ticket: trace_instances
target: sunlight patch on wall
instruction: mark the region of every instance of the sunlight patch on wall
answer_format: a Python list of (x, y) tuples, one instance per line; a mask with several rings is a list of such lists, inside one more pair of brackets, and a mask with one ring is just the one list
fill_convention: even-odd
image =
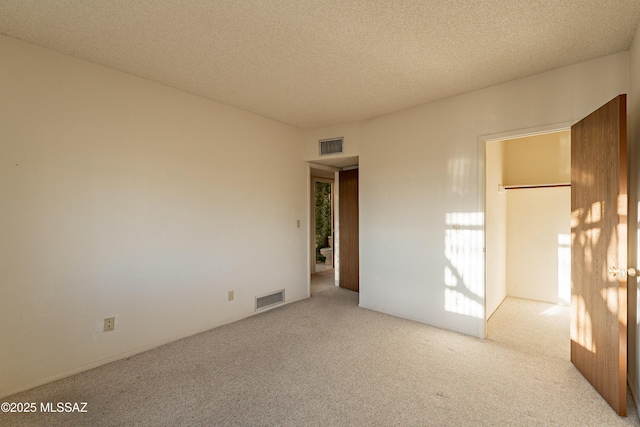
[(468, 193), (470, 188), (473, 188), (475, 183), (473, 180), (475, 176), (472, 172), (475, 168), (476, 159), (464, 158), (459, 157), (459, 158), (450, 159), (448, 163), (447, 172), (447, 176), (450, 180), (451, 187), (451, 191), (457, 194), (464, 194)]
[(484, 285), (483, 281), (484, 273), (483, 250), (484, 239), (483, 232), (484, 217), (482, 212), (460, 212), (456, 213), (447, 213), (445, 220), (446, 225), (445, 236), (445, 255), (447, 262), (444, 273), (444, 282), (446, 286), (444, 297), (445, 301), (444, 307), (446, 311), (478, 318), (484, 318)]
[(569, 305), (571, 296), (571, 236), (568, 234), (558, 234), (558, 298)]
[(455, 275), (451, 269), (447, 266), (445, 268), (445, 282), (446, 286), (451, 287), (456, 287), (458, 283), (458, 281)]
[(477, 318), (483, 318), (484, 312), (483, 307), (481, 304), (458, 291), (447, 288), (445, 291), (445, 311)]

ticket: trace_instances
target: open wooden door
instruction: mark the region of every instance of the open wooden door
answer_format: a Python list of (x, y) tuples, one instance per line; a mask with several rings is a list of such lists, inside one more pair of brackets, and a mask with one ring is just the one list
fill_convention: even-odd
[(627, 220), (628, 213), (627, 192), (626, 103), (626, 95), (620, 95), (571, 127), (571, 197), (572, 263), (571, 334), (571, 361), (619, 415), (626, 415), (627, 335)]
[(339, 172), (339, 238), (340, 252), (339, 259), (340, 263), (339, 280), (340, 287), (354, 291), (359, 292), (359, 212), (358, 189), (358, 169)]

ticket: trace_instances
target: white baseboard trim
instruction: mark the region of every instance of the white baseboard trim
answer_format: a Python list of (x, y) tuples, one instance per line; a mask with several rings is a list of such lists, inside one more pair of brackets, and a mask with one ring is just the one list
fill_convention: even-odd
[(303, 297), (288, 301), (273, 307), (257, 312), (252, 311), (239, 316), (216, 323), (189, 333), (183, 334), (122, 353), (81, 366), (64, 372), (39, 379), (28, 383), (10, 390), (5, 394), (0, 395), (0, 399), (52, 382), (113, 362), (120, 360), (151, 350), (181, 339), (196, 335), (221, 326), (232, 323), (256, 315), (308, 298), (310, 296), (303, 296)]
[(372, 307), (365, 304), (359, 303), (358, 307), (365, 309), (377, 312), (395, 317), (404, 319), (424, 324), (428, 326), (434, 327), (440, 329), (458, 333), (476, 338), (484, 339), (484, 337), (480, 335), (478, 331), (467, 330), (462, 328), (451, 327), (450, 325), (445, 324), (423, 319), (394, 312), (390, 310), (381, 309), (377, 307)]

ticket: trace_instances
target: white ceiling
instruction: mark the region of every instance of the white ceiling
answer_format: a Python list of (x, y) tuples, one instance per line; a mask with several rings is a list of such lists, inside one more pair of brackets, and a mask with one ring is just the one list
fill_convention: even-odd
[(440, 99), (629, 49), (640, 15), (640, 0), (308, 0), (0, 0), (0, 33), (104, 65), (305, 129), (366, 119)]

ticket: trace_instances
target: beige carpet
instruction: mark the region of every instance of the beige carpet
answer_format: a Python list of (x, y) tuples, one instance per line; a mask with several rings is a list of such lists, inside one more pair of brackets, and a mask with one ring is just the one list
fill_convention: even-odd
[(633, 409), (627, 419), (618, 417), (568, 361), (568, 328), (561, 324), (567, 312), (550, 305), (507, 299), (490, 323), (491, 339), (481, 340), (358, 308), (358, 294), (336, 288), (328, 283), (314, 285), (312, 298), (286, 306), (161, 347), (3, 400), (20, 402), (88, 402), (87, 413), (21, 414), (0, 414), (1, 426), (274, 426), (580, 426), (617, 426), (638, 425), (638, 417)]

